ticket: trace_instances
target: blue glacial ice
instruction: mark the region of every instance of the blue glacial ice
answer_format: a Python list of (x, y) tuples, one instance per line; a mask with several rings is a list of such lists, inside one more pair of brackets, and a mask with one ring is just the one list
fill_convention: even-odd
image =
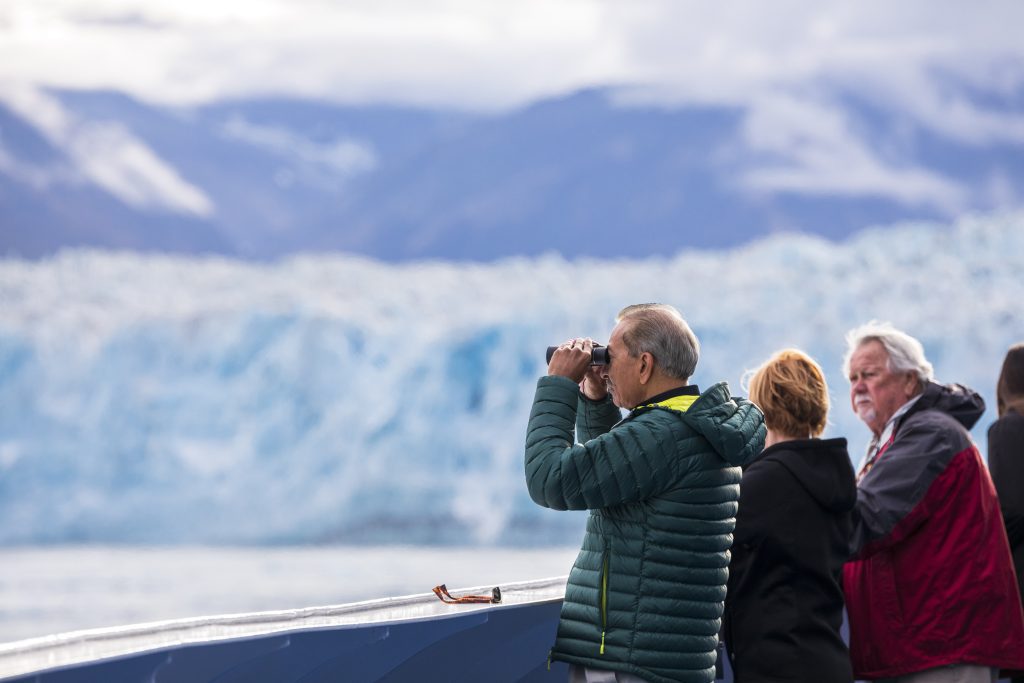
[(522, 453), (526, 421), (546, 346), (576, 334), (605, 338), (621, 306), (642, 301), (672, 302), (687, 316), (704, 346), (695, 381), (703, 387), (724, 379), (739, 393), (742, 375), (780, 347), (797, 346), (817, 357), (828, 373), (834, 407), (827, 435), (848, 435), (854, 455), (863, 450), (869, 436), (850, 411), (840, 364), (846, 330), (871, 318), (889, 320), (922, 339), (940, 380), (968, 383), (983, 393), (991, 406), (974, 432), (983, 449), (985, 428), (994, 418), (994, 384), (1005, 349), (1024, 337), (1024, 214), (967, 217), (951, 225), (904, 225), (869, 230), (839, 245), (807, 236), (780, 235), (730, 251), (685, 253), (644, 260), (568, 261), (557, 255), (473, 265), (436, 262), (392, 265), (344, 255), (309, 255), (271, 263), (70, 250), (45, 261), (0, 260), (0, 528), (0, 544), (87, 542), (160, 543), (447, 543), (528, 545), (573, 542), (581, 531), (583, 515), (548, 511), (533, 505), (523, 488)]

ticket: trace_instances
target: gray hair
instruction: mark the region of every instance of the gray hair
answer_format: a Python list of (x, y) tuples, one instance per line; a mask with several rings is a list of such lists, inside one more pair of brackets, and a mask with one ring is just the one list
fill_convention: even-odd
[(630, 325), (623, 330), (623, 341), (631, 356), (638, 356), (643, 353), (651, 353), (665, 374), (676, 379), (688, 380), (695, 370), (699, 356), (699, 344), (698, 339), (677, 309), (667, 304), (650, 303), (627, 306), (618, 313), (617, 321), (629, 320)]
[(849, 331), (846, 336), (847, 350), (843, 360), (844, 376), (849, 377), (851, 357), (858, 348), (871, 341), (877, 341), (882, 344), (888, 355), (888, 367), (891, 372), (907, 372), (916, 374), (921, 387), (934, 378), (933, 366), (926, 358), (922, 344), (916, 339), (894, 327), (891, 323), (873, 320)]

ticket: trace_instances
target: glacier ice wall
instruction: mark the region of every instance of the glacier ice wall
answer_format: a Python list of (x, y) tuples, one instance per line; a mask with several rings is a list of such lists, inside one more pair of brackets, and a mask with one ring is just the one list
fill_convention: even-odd
[(43, 262), (0, 260), (0, 528), (0, 543), (109, 542), (284, 543), (288, 542), (561, 543), (577, 539), (583, 515), (548, 511), (533, 505), (523, 488), (521, 459), (525, 426), (545, 347), (575, 334), (605, 338), (619, 307), (641, 301), (666, 301), (683, 311), (703, 343), (703, 355), (694, 380), (703, 387), (724, 378), (739, 393), (741, 376), (780, 347), (799, 346), (818, 358), (828, 373), (834, 405), (827, 435), (847, 435), (856, 458), (869, 436), (848, 408), (847, 387), (839, 368), (846, 330), (871, 318), (889, 320), (921, 339), (940, 379), (974, 385), (991, 405), (974, 434), (984, 448), (984, 428), (994, 419), (994, 385), (1005, 348), (1024, 337), (1024, 214), (965, 218), (953, 225), (904, 225), (870, 230), (841, 245), (803, 236), (782, 235), (726, 252), (691, 252), (642, 261), (567, 261), (555, 255), (478, 265), (435, 263), (390, 265), (348, 256), (304, 256), (273, 264), (70, 250)]

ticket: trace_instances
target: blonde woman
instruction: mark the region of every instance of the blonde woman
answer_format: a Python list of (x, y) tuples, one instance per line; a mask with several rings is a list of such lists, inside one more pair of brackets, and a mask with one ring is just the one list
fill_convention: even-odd
[(840, 635), (843, 607), (842, 568), (847, 556), (856, 491), (855, 480), (845, 438), (821, 439), (829, 409), (828, 389), (819, 365), (801, 351), (789, 349), (776, 354), (755, 371), (750, 382), (750, 399), (764, 411), (767, 434), (764, 451), (744, 470), (731, 560), (723, 628), (736, 683), (780, 680), (837, 683), (853, 682), (848, 650)]

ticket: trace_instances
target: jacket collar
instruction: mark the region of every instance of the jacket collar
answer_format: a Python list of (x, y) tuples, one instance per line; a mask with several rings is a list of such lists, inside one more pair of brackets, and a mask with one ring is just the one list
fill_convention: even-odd
[(634, 409), (630, 414), (634, 414), (639, 411), (657, 407), (666, 408), (680, 412), (685, 412), (700, 396), (699, 386), (695, 385), (685, 385), (660, 393), (648, 399)]

